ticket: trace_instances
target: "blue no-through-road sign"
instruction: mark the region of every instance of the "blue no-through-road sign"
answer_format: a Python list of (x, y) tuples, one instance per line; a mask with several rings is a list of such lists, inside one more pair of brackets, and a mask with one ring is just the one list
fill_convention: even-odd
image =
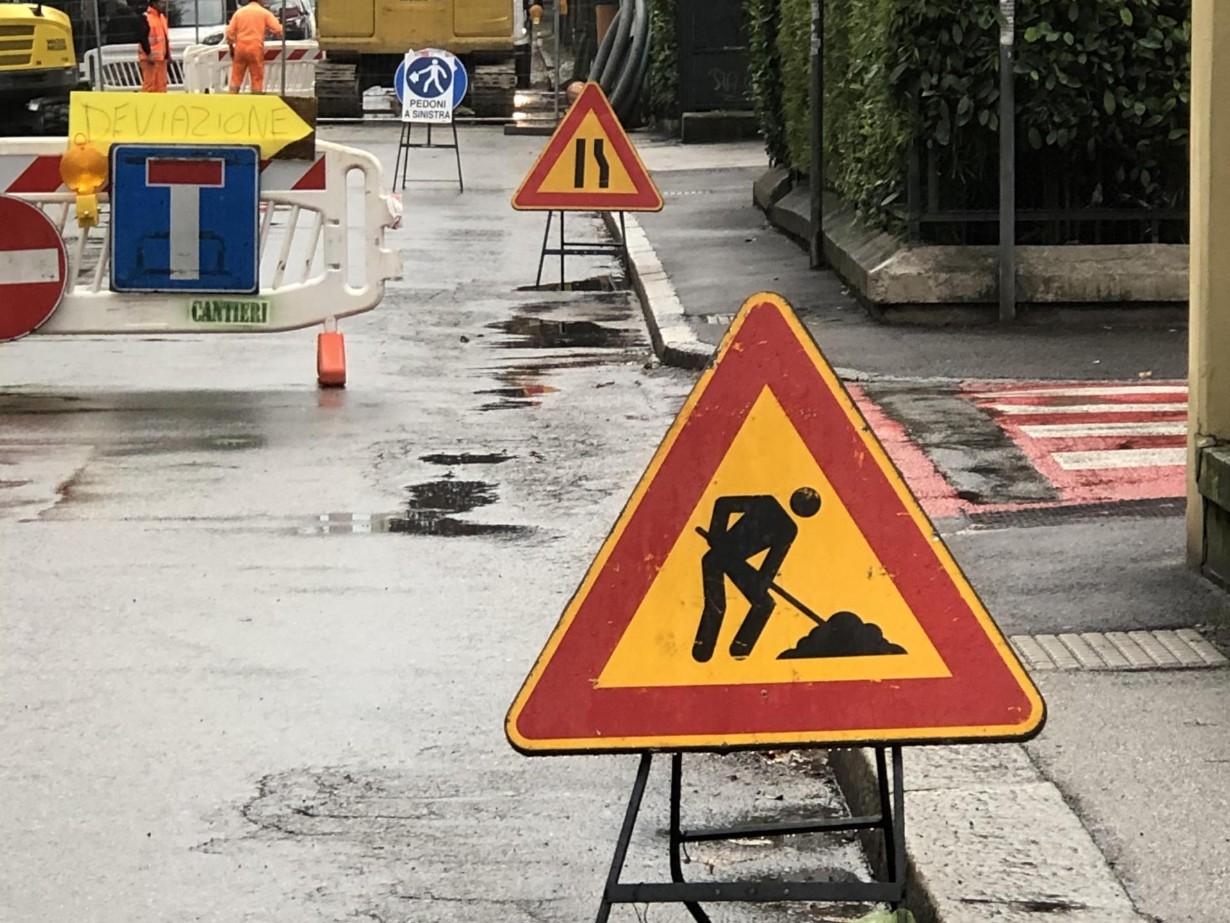
[(256, 147), (125, 144), (111, 147), (112, 289), (119, 292), (255, 293), (259, 287), (259, 236), (260, 154)]

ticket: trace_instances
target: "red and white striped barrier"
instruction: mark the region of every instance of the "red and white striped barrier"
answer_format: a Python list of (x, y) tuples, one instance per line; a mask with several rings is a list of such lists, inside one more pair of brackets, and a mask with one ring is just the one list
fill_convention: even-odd
[[(60, 155), (12, 154), (0, 153), (0, 193), (24, 196), (34, 196), (68, 192), (60, 177)], [(326, 189), (328, 172), (324, 155), (313, 161), (283, 160), (266, 161), (262, 165), (261, 183), (263, 191), (280, 192), (320, 191)]]
[[(266, 91), (293, 96), (315, 96), (316, 66), (326, 57), (316, 41), (286, 42), (285, 91), (282, 86), (282, 43), (276, 42), (267, 44), (265, 53), (266, 67)], [(186, 91), (196, 93), (223, 93), (228, 92), (232, 61), (229, 49), (226, 45), (195, 45), (187, 47), (183, 55), (184, 87)]]

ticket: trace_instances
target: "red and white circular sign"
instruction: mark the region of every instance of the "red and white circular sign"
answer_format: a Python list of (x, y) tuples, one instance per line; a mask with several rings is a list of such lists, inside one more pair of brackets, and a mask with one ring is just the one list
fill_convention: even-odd
[(0, 194), (0, 342), (16, 339), (33, 332), (50, 318), (62, 300), (67, 286), (67, 254), (65, 244), (56, 226), (39, 208), (20, 199)]

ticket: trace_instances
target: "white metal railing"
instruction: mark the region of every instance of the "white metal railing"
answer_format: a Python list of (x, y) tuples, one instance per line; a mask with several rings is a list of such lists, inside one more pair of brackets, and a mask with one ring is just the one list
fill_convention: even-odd
[[(99, 90), (118, 91), (131, 91), (140, 90), (142, 83), (139, 61), (139, 47), (135, 44), (110, 45), (88, 50), (84, 55), (83, 61), (84, 77), (92, 87)], [(184, 69), (181, 50), (172, 48), (168, 69), (168, 90), (180, 90), (184, 89)]]
[[(228, 45), (202, 45), (172, 46), (168, 70), (168, 90), (219, 94), (228, 90), (232, 60)], [(282, 87), (282, 43), (269, 41), (266, 46), (266, 88), (269, 92), (295, 96), (315, 96), (316, 66), (326, 57), (316, 41), (292, 41), (286, 43), (285, 92)], [(137, 44), (106, 45), (87, 51), (83, 59), (83, 75), (93, 89), (113, 91), (135, 91), (142, 87)]]
[[(326, 57), (316, 41), (290, 41), (285, 44), (285, 71), (283, 69), (283, 46), (279, 41), (266, 44), (266, 91), (283, 95), (311, 97), (315, 95), (316, 73), (317, 64)], [(207, 93), (222, 93), (228, 91), (232, 62), (230, 51), (226, 45), (192, 45), (185, 50), (183, 56), (183, 85), (188, 92)], [(285, 73), (285, 88), (282, 82)]]
[[(262, 333), (298, 329), (371, 310), (383, 299), (385, 281), (401, 276), (401, 256), (385, 247), (386, 229), (397, 225), (401, 212), (400, 200), (382, 192), (382, 166), (374, 156), (362, 151), (318, 140), (316, 149), (324, 165), (279, 166), (298, 162), (273, 162), (262, 175), (260, 235), (260, 298), (270, 303), (269, 323), (259, 328)], [(111, 230), (108, 196), (101, 196), (100, 225), (84, 230), (76, 225), (75, 196), (52, 180), (36, 191), (24, 191), (33, 181), (18, 182), (7, 193), (37, 204), (59, 227), (69, 253), (69, 288), (54, 315), (37, 331), (37, 335), (184, 332), (234, 332), (234, 328), (200, 326), (189, 321), (188, 304), (200, 295), (119, 293), (109, 291)], [(35, 175), (66, 149), (66, 139), (0, 139), (0, 176)], [(34, 174), (20, 170), (28, 161)]]

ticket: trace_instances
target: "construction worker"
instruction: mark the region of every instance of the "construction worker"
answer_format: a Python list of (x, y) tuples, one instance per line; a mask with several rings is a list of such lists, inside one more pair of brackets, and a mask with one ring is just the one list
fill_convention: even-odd
[(166, 0), (149, 0), (148, 7), (140, 24), (138, 33), (139, 63), (142, 79), (142, 92), (153, 93), (166, 93), (168, 88), (169, 48), (169, 25), (166, 13)]
[(280, 22), (263, 4), (262, 0), (248, 0), (247, 4), (240, 7), (232, 17), (226, 33), (226, 39), (230, 48), (233, 62), (229, 90), (233, 94), (239, 93), (244, 81), (245, 74), (251, 78), (251, 92), (264, 93), (265, 51), (265, 40), (267, 33), (279, 38), (284, 33)]

